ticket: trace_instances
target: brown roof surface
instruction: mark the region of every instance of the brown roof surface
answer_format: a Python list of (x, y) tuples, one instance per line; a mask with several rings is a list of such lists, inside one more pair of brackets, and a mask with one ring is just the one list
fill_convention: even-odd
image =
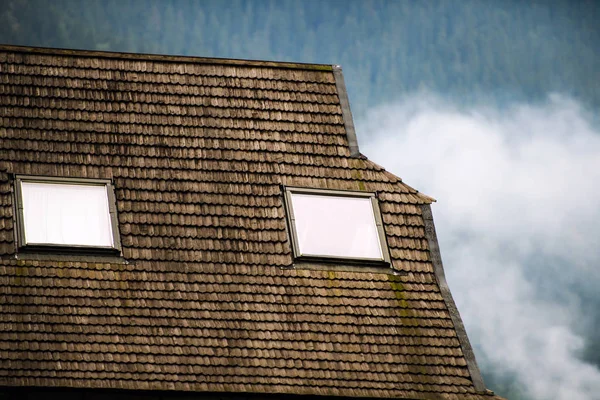
[[(0, 51), (0, 256), (0, 385), (249, 392), (440, 399), (492, 399), (492, 395), (476, 393), (448, 308), (437, 282), (428, 247), (421, 205), (431, 201), (364, 157), (351, 157), (332, 67), (320, 66), (4, 47)], [(124, 261), (105, 262), (91, 258), (76, 262), (45, 255), (41, 260), (15, 259), (11, 174), (23, 174), (114, 179)], [(394, 270), (399, 275), (356, 267), (345, 270), (293, 268), (280, 185), (378, 192)]]

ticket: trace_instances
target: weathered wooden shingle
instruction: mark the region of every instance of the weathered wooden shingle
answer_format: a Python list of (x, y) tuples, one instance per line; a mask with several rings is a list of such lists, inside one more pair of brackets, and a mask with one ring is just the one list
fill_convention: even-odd
[[(437, 399), (492, 399), (493, 395), (476, 392), (449, 311), (434, 274), (420, 205), (432, 201), (364, 157), (351, 157), (333, 72), (330, 67), (59, 51), (3, 47), (0, 52), (0, 350), (0, 386), (44, 386), (302, 394)], [(11, 174), (22, 174), (113, 179), (116, 194), (124, 263), (108, 263), (100, 260), (64, 261), (15, 259), (13, 202)], [(356, 270), (294, 269), (280, 185), (378, 192), (393, 267), (399, 275)]]

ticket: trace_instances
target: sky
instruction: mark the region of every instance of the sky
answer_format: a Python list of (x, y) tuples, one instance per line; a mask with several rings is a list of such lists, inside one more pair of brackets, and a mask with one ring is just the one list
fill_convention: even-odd
[(366, 118), (356, 122), (362, 153), (423, 192), (438, 199), (432, 206), (447, 279), (484, 373), (492, 370), (513, 380), (531, 399), (595, 399), (600, 391), (600, 369), (581, 359), (587, 343), (596, 338), (598, 325), (589, 319), (599, 303), (583, 305), (584, 299), (596, 297), (600, 276), (599, 262), (600, 234), (600, 190), (595, 183), (600, 182), (600, 131), (593, 124), (591, 114), (575, 101), (557, 94), (550, 94), (547, 100), (537, 104), (517, 103), (501, 110), (483, 105), (466, 108), (457, 107), (449, 100), (431, 93), (415, 93), (370, 110)]
[(427, 0), (417, 2), (377, 1), (298, 1), (151, 1), (3, 0), (0, 4), (0, 43), (25, 45), (285, 61), (342, 64), (362, 153), (437, 201), (432, 207), (446, 275), (488, 387), (512, 400), (595, 400), (600, 392), (600, 204), (600, 123), (598, 119), (600, 70), (600, 28), (593, 28), (600, 15), (600, 3), (588, 0), (534, 2), (466, 0), (448, 6), (448, 2)]

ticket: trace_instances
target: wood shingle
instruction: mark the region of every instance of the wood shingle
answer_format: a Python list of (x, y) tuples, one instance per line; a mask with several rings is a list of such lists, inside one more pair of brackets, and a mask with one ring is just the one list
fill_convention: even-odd
[[(0, 61), (0, 387), (43, 387), (312, 395), (422, 399), (500, 399), (476, 385), (448, 300), (440, 287), (429, 245), (423, 210), (432, 200), (363, 156), (352, 157), (332, 66), (55, 50), (1, 46)], [(115, 191), (123, 254), (120, 260), (48, 254), (24, 258), (15, 245), (15, 204), (13, 178), (14, 174), (112, 179)], [(377, 192), (392, 262), (388, 271), (351, 266), (305, 268), (295, 265), (287, 230), (282, 186)]]

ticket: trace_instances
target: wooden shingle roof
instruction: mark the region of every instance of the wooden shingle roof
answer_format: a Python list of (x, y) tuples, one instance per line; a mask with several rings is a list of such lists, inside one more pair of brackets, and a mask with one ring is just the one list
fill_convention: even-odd
[[(491, 399), (496, 397), (479, 389), (461, 324), (436, 269), (427, 217), (429, 199), (364, 157), (352, 155), (345, 118), (332, 66), (55, 50), (2, 46), (0, 56), (0, 386), (21, 386), (303, 394), (431, 399)], [(15, 247), (13, 174), (113, 179), (124, 260), (57, 256), (21, 257)], [(286, 225), (281, 185), (377, 192), (392, 260), (392, 272), (359, 267), (294, 266)]]

